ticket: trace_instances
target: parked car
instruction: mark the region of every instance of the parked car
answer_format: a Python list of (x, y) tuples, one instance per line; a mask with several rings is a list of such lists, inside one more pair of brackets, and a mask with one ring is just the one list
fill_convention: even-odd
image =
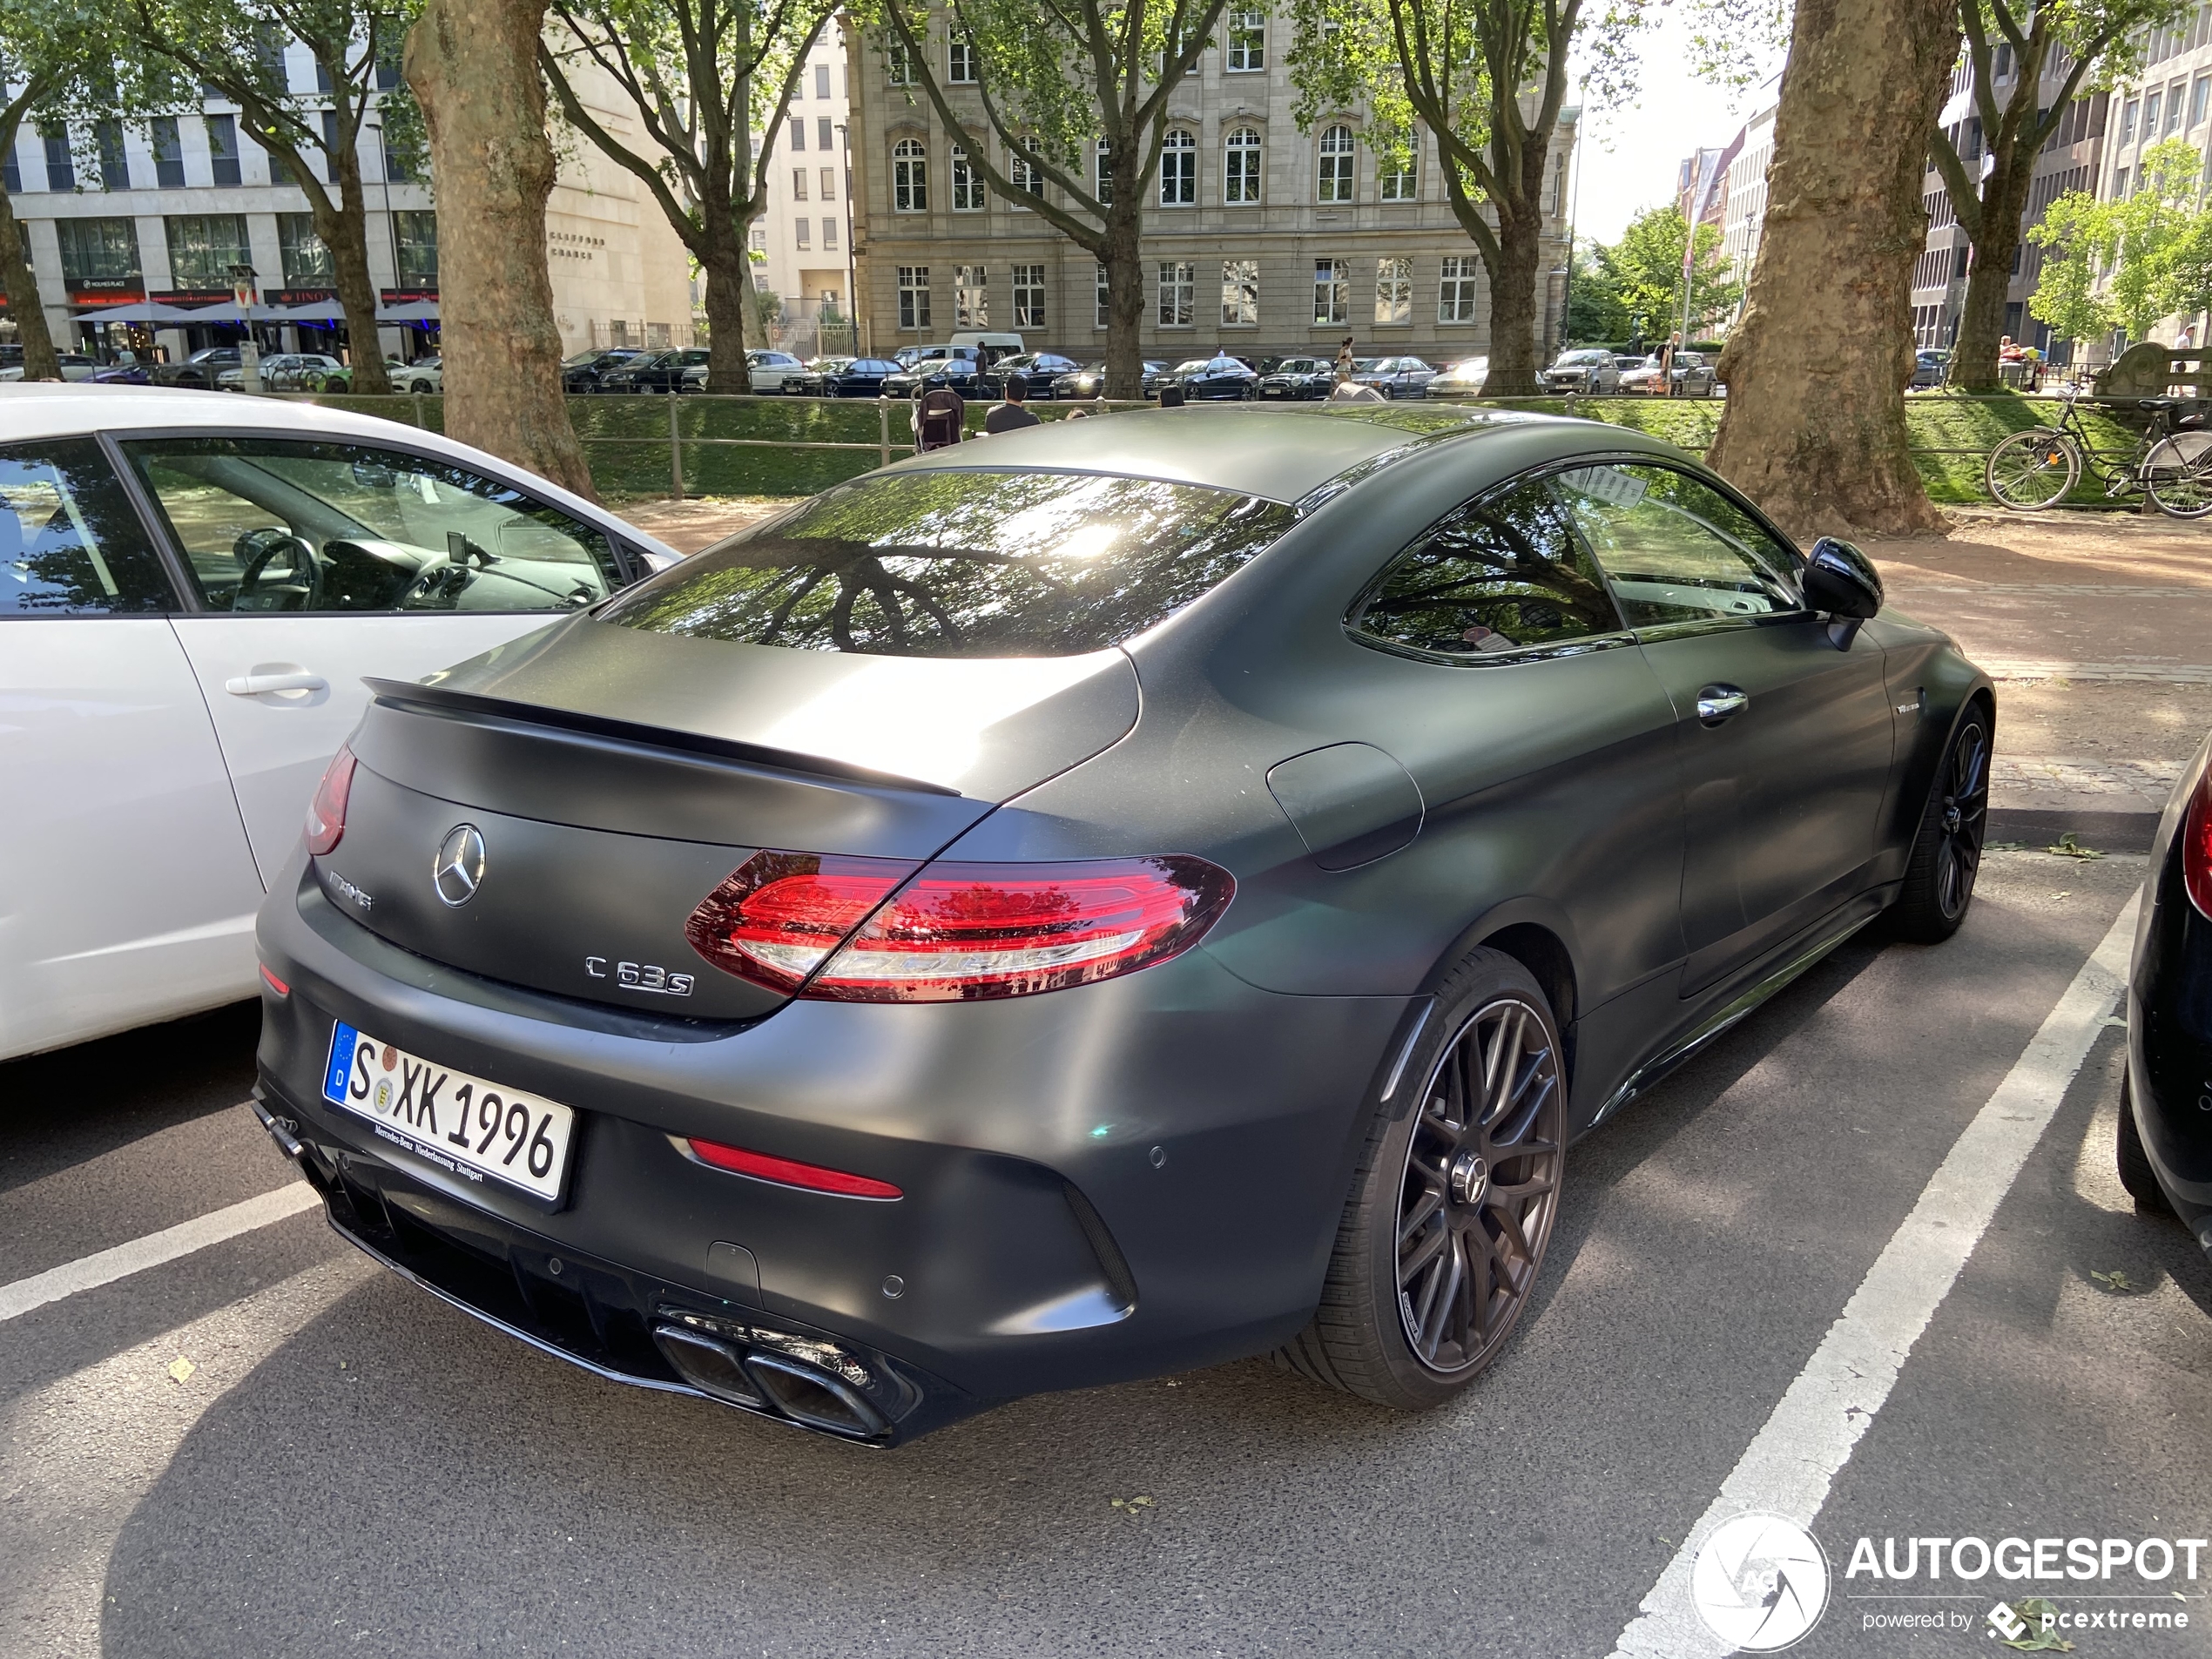
[[(408, 682), (590, 604), (676, 555), (602, 510), (496, 458), (412, 428), (321, 408), (91, 385), (15, 388), (0, 404), (0, 690), (11, 712), (0, 734), (10, 810), (0, 815), (0, 861), (40, 876), (10, 885), (8, 927), (0, 933), (0, 1059), (233, 1002), (253, 993), (253, 913), (290, 853), (315, 781), (366, 706), (365, 674)], [(148, 510), (143, 518), (101, 442), (113, 444)]]
[(1922, 348), (1916, 352), (1915, 368), (1910, 384), (1912, 389), (1924, 389), (1942, 386), (1947, 379), (1947, 368), (1950, 353), (1947, 348)]
[[(1103, 361), (1088, 364), (1073, 372), (1062, 374), (1053, 384), (1053, 395), (1055, 400), (1089, 400), (1103, 397), (1107, 374)], [(1142, 362), (1142, 392), (1146, 398), (1157, 398), (1160, 383), (1169, 372), (1169, 366), (1162, 361), (1146, 360)]]
[(1714, 358), (1701, 353), (1683, 351), (1675, 354), (1669, 377), (1677, 396), (1710, 397), (1715, 395), (1717, 381)]
[(1563, 353), (1538, 376), (1543, 390), (1552, 395), (1574, 394), (1604, 395), (1618, 392), (1622, 374), (1612, 353), (1599, 348), (1580, 348)]
[(1871, 563), (1831, 539), (1802, 553), (1722, 480), (1671, 446), (1619, 427), (1371, 408), (1049, 423), (900, 462), (747, 529), (582, 616), (416, 685), (383, 678), (262, 907), (261, 1109), (344, 1235), (419, 1285), (600, 1377), (692, 1393), (854, 1441), (891, 1444), (1026, 1393), (1177, 1372), (1273, 1350), (1311, 1378), (1403, 1409), (1457, 1398), (1531, 1308), (1562, 1202), (1562, 1149), (1879, 914), (1905, 939), (1937, 943), (1966, 915), (1982, 818), (1948, 788), (1992, 730), (1992, 684), (1940, 632), (1886, 612)]
[(140, 361), (133, 354), (124, 353), (112, 363), (103, 366), (85, 378), (91, 383), (103, 384), (147, 385), (152, 383), (152, 360)]
[(705, 347), (692, 347), (651, 353), (630, 363), (611, 368), (602, 374), (598, 389), (610, 393), (637, 394), (673, 394), (680, 390), (685, 372), (696, 367), (703, 371), (709, 356)]
[(1489, 361), (1485, 356), (1464, 359), (1446, 367), (1424, 388), (1424, 395), (1430, 399), (1478, 398), (1483, 396)]
[(912, 398), (927, 390), (948, 387), (967, 399), (999, 395), (998, 382), (984, 370), (980, 346), (941, 345), (921, 348), (912, 361), (884, 382), (883, 396)]
[(1302, 401), (1324, 400), (1334, 387), (1333, 364), (1321, 357), (1292, 357), (1272, 359), (1272, 367), (1264, 368), (1254, 384), (1253, 396), (1264, 401)]
[(786, 380), (783, 389), (786, 395), (816, 396), (826, 395), (826, 381), (858, 360), (846, 355), (821, 355), (806, 363), (800, 374)]
[(927, 348), (918, 346), (910, 345), (898, 347), (890, 356), (902, 369), (911, 368)]
[(573, 395), (594, 393), (605, 389), (601, 382), (607, 374), (629, 367), (649, 354), (642, 349), (621, 347), (591, 349), (564, 360), (562, 368), (564, 392)]
[[(57, 352), (57, 363), (63, 381), (90, 381), (102, 367), (96, 359), (82, 354), (71, 352)], [(23, 381), (26, 369), (19, 358), (12, 363), (0, 366), (0, 382)]]
[[(344, 374), (345, 366), (335, 358), (318, 354), (267, 354), (259, 360), (259, 377), (261, 388), (267, 391), (298, 391), (319, 388), (333, 373)], [(245, 382), (243, 364), (220, 370), (214, 381), (218, 390), (241, 391)]]
[(864, 358), (853, 360), (824, 379), (822, 395), (839, 398), (876, 398), (887, 395), (887, 382), (900, 372), (897, 363), (890, 359)]
[(1038, 351), (1014, 354), (1000, 358), (990, 365), (989, 374), (1002, 385), (1016, 373), (1025, 377), (1029, 401), (1055, 401), (1057, 383), (1063, 376), (1080, 373), (1082, 366), (1074, 360), (1055, 353)]
[(1160, 379), (1162, 390), (1170, 385), (1178, 386), (1186, 400), (1240, 400), (1250, 396), (1259, 378), (1255, 370), (1240, 360), (1224, 353), (1209, 357), (1187, 360)]
[[(806, 374), (806, 365), (792, 354), (764, 349), (749, 351), (746, 354), (749, 383), (754, 395), (779, 395), (791, 390), (791, 382)], [(706, 355), (703, 354), (699, 361), (685, 367), (678, 389), (691, 394), (705, 391), (711, 366)]]
[(234, 345), (201, 348), (178, 362), (156, 364), (152, 370), (152, 382), (157, 385), (212, 388), (223, 369), (237, 368), (240, 361), (240, 348)]
[(1654, 354), (1648, 355), (1631, 367), (1622, 371), (1617, 384), (1617, 390), (1623, 395), (1660, 395), (1663, 386), (1660, 358)]
[(391, 373), (392, 381), (396, 390), (412, 394), (436, 395), (442, 393), (442, 355), (434, 354), (418, 358)]
[(2118, 1169), (2122, 1185), (2144, 1211), (2176, 1216), (2208, 1251), (2212, 1251), (2212, 740), (2207, 740), (2178, 780), (2156, 831), (2138, 913), (2126, 1001), (2128, 1061), (2122, 1075), (2117, 1141)]
[(1383, 357), (1356, 371), (1352, 377), (1355, 382), (1373, 388), (1387, 399), (1420, 398), (1426, 395), (1426, 388), (1438, 373), (1434, 368), (1418, 357)]

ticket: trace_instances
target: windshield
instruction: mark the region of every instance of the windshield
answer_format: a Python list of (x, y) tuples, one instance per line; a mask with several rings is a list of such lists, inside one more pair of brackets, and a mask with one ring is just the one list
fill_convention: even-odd
[(639, 630), (799, 649), (931, 658), (1016, 658), (1076, 655), (1124, 643), (1196, 600), (1276, 540), (1294, 519), (1289, 506), (1218, 489), (1142, 479), (1091, 475), (942, 470), (875, 475), (829, 491), (783, 518), (742, 532), (628, 591), (600, 617)]

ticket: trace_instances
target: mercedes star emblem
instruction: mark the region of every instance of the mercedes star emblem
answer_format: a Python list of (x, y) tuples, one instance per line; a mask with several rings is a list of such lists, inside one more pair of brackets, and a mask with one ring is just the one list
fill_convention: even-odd
[(460, 907), (474, 897), (483, 879), (487, 853), (482, 835), (475, 825), (462, 823), (450, 830), (440, 845), (433, 867), (433, 884), (440, 900), (448, 907)]

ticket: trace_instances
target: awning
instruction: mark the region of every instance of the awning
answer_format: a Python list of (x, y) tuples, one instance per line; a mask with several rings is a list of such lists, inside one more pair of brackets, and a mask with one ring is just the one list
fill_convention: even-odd
[(72, 320), (122, 322), (185, 322), (199, 319), (206, 314), (199, 310), (143, 301), (131, 304), (103, 306), (82, 308), (72, 314)]
[(411, 302), (387, 307), (380, 306), (376, 314), (379, 322), (436, 321), (439, 318), (439, 304), (435, 300)]
[(324, 300), (288, 307), (266, 307), (257, 314), (256, 320), (293, 323), (342, 320), (345, 314), (342, 306), (334, 300)]

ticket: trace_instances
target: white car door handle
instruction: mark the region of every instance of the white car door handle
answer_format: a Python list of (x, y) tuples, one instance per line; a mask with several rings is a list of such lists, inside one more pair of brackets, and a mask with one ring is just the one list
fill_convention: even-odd
[(229, 678), (225, 683), (225, 691), (233, 696), (250, 697), (265, 693), (293, 691), (316, 691), (327, 690), (327, 683), (324, 677), (302, 670), (283, 672), (257, 672)]

